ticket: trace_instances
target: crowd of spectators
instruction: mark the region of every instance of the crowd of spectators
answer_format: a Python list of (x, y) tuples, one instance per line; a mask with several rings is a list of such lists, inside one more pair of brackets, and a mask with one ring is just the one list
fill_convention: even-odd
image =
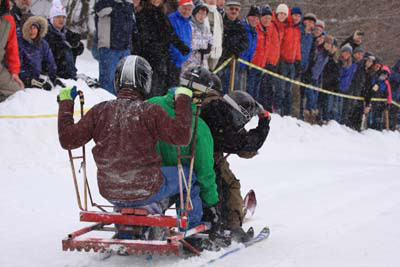
[[(380, 57), (363, 49), (364, 32), (358, 30), (341, 43), (327, 31), (325, 23), (314, 14), (304, 12), (300, 7), (289, 7), (285, 4), (279, 4), (274, 10), (267, 4), (251, 7), (243, 19), (239, 18), (242, 6), (239, 0), (165, 0), (97, 0), (94, 7), (96, 29), (94, 39), (93, 54), (99, 63), (99, 82), (101, 87), (115, 95), (113, 78), (116, 66), (120, 59), (130, 54), (140, 55), (148, 61), (153, 69), (152, 96), (164, 95), (170, 87), (179, 84), (181, 74), (188, 68), (200, 65), (213, 71), (231, 57), (240, 58), (257, 66), (289, 78), (333, 92), (353, 96), (362, 97), (363, 101), (322, 93), (312, 89), (298, 86), (289, 81), (269, 75), (242, 63), (237, 65), (234, 74), (234, 90), (247, 91), (269, 111), (285, 116), (294, 116), (311, 123), (325, 124), (331, 119), (357, 130), (367, 126), (379, 130), (389, 127), (394, 130), (399, 126), (399, 108), (391, 103), (400, 101), (400, 61), (392, 68), (385, 66)], [(0, 68), (0, 89), (3, 99), (23, 87), (37, 87), (47, 89), (63, 84), (58, 78), (77, 79), (77, 70), (75, 64), (76, 58), (84, 49), (80, 35), (68, 29), (65, 25), (67, 14), (60, 0), (54, 0), (47, 20), (30, 12), (32, 0), (15, 0), (12, 6), (9, 0), (1, 0), (1, 19), (0, 30), (9, 33), (1, 35)], [(230, 89), (232, 65), (230, 64), (219, 72), (225, 94)], [(386, 98), (386, 102), (370, 101), (375, 97)], [(48, 80), (42, 77), (47, 74)]]
[(15, 92), (24, 88), (32, 88), (32, 87), (50, 90), (58, 85), (64, 86), (64, 83), (58, 78), (71, 79), (76, 79), (77, 71), (75, 65), (76, 57), (82, 53), (84, 49), (80, 34), (72, 32), (65, 26), (67, 14), (65, 9), (60, 0), (54, 0), (48, 18), (40, 16), (36, 16), (31, 12), (32, 0), (1, 0), (0, 9), (1, 18), (0, 51), (0, 59), (1, 63), (0, 68), (0, 102)]

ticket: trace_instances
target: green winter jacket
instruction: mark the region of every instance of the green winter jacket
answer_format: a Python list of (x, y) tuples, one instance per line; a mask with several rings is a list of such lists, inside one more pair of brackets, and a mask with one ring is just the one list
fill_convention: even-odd
[[(214, 148), (212, 136), (209, 128), (205, 122), (199, 117), (198, 123), (197, 136), (194, 166), (194, 170), (197, 178), (197, 183), (200, 187), (200, 196), (204, 204), (208, 206), (214, 206), (218, 201), (218, 195), (216, 181), (216, 176), (214, 170), (214, 165), (213, 152)], [(175, 146), (159, 141), (157, 145), (157, 152), (162, 156), (162, 166), (177, 166), (177, 152)], [(174, 96), (173, 89), (170, 89), (165, 96), (154, 97), (148, 100), (149, 103), (160, 105), (171, 117), (175, 118), (174, 107)], [(193, 136), (191, 143), (187, 146), (181, 148), (182, 155), (190, 155), (192, 143), (193, 141)], [(195, 122), (196, 106), (195, 104), (192, 105), (193, 115), (193, 120), (192, 129), (194, 129)], [(185, 166), (189, 166), (191, 162), (187, 159), (182, 159), (182, 164)]]

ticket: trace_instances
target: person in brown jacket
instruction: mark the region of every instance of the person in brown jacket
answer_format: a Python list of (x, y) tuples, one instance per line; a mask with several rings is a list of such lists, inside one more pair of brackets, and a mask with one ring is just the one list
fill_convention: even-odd
[[(129, 56), (124, 58), (118, 63), (114, 81), (117, 92), (117, 99), (100, 103), (91, 108), (88, 112), (78, 123), (74, 124), (73, 116), (74, 104), (73, 100), (76, 96), (76, 88), (64, 88), (59, 95), (58, 133), (61, 146), (65, 149), (76, 149), (93, 139), (95, 143), (92, 153), (97, 166), (99, 192), (103, 197), (116, 206), (121, 207), (137, 207), (151, 204), (179, 194), (178, 174), (177, 167), (161, 167), (161, 158), (156, 151), (156, 146), (158, 139), (177, 146), (185, 146), (189, 144), (192, 134), (192, 115), (191, 104), (192, 90), (181, 87), (177, 88), (175, 94), (175, 119), (171, 118), (160, 106), (143, 102), (151, 93), (151, 84), (152, 70), (150, 64), (143, 58), (139, 56)], [(193, 208), (189, 213), (189, 228), (196, 226), (200, 223), (202, 215), (202, 204), (199, 195), (199, 186), (193, 185), (191, 193)], [(189, 176), (187, 171), (185, 177)]]

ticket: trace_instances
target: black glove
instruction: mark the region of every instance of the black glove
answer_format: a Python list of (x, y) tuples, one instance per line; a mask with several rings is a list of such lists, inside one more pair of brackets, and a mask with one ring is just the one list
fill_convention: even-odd
[(52, 87), (51, 83), (41, 78), (37, 78), (39, 79), (32, 79), (31, 82), (31, 86), (34, 88), (38, 88), (43, 89), (49, 91), (53, 88)]
[(67, 86), (61, 81), (61, 80), (56, 77), (51, 77), (50, 79), (54, 86), (54, 87), (58, 85), (63, 88)]
[(179, 42), (179, 44), (175, 44), (175, 46), (183, 56), (185, 56), (189, 54), (190, 52), (190, 48), (183, 43), (184, 42)]
[(209, 42), (207, 49), (199, 49), (198, 52), (203, 55), (209, 54), (211, 52), (211, 48), (212, 46)]

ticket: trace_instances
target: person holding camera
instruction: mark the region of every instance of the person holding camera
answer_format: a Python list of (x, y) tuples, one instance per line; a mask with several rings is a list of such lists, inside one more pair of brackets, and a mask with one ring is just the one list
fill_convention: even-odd
[(364, 32), (360, 31), (361, 30), (356, 30), (353, 34), (353, 35), (349, 37), (341, 44), (341, 48), (347, 44), (349, 44), (352, 48), (354, 50), (362, 45), (363, 42)]

